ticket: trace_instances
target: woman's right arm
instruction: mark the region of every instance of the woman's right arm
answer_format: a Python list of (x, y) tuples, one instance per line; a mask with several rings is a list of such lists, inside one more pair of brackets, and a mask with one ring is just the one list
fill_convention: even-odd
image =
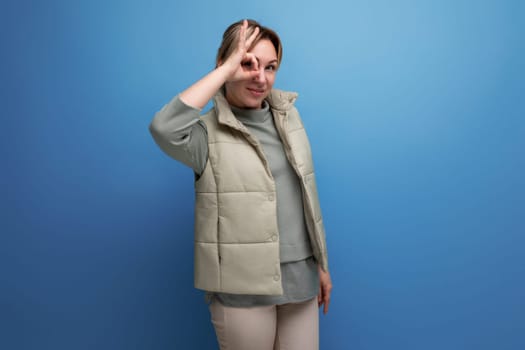
[[(254, 56), (247, 52), (258, 33), (258, 27), (246, 41), (247, 22), (245, 21), (240, 31), (236, 49), (224, 62), (220, 62), (218, 67), (174, 98), (155, 115), (149, 129), (156, 142), (163, 151), (173, 158), (189, 166), (199, 175), (204, 171), (208, 155), (207, 133), (205, 125), (199, 118), (200, 111), (226, 82), (252, 78), (258, 74), (258, 63)], [(250, 62), (252, 65), (242, 66), (243, 62)]]
[(156, 143), (166, 154), (175, 159), (192, 168), (194, 172), (200, 175), (204, 170), (208, 155), (208, 148), (207, 133), (205, 125), (200, 119), (200, 110), (186, 104), (181, 100), (179, 95), (177, 95), (159, 111), (155, 115), (149, 127), (150, 132)]
[(217, 68), (175, 97), (156, 114), (149, 128), (154, 139), (160, 148), (171, 157), (190, 167), (200, 176), (204, 170), (208, 156), (208, 144), (206, 126), (200, 119), (200, 111), (217, 92), (224, 83), (227, 77), (226, 68), (222, 66)]

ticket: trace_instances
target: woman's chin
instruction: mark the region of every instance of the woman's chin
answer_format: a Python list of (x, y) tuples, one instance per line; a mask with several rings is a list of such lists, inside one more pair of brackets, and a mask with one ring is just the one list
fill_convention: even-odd
[(244, 108), (247, 109), (260, 109), (262, 105), (262, 99), (248, 99), (244, 101), (243, 102)]

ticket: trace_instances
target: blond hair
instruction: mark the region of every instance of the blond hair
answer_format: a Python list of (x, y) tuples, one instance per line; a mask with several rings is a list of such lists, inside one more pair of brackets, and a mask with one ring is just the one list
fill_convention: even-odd
[[(235, 49), (240, 30), (244, 20), (241, 20), (230, 25), (224, 32), (221, 44), (218, 50), (216, 60), (216, 68), (222, 63), (232, 54)], [(252, 44), (250, 49), (257, 44), (260, 40), (267, 39), (273, 44), (277, 54), (278, 66), (280, 65), (282, 58), (282, 45), (279, 37), (276, 32), (269, 28), (262, 26), (255, 20), (247, 19), (248, 27), (246, 33), (247, 39), (253, 33), (256, 27), (259, 27), (259, 32)]]

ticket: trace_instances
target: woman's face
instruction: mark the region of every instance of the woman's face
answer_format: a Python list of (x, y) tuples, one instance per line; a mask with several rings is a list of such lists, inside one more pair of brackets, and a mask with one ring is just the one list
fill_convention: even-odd
[(262, 107), (262, 102), (269, 94), (274, 82), (278, 63), (276, 50), (270, 40), (264, 39), (258, 42), (249, 52), (253, 54), (258, 62), (258, 72), (257, 76), (250, 80), (244, 80), (225, 83), (226, 93), (226, 98), (230, 105), (244, 109), (258, 109)]

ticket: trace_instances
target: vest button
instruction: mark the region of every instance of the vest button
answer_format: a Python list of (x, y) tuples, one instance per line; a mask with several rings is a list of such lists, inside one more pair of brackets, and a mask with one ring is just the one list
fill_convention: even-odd
[(279, 274), (275, 274), (274, 277), (274, 281), (279, 281), (280, 279), (280, 275)]
[(275, 234), (273, 235), (272, 235), (271, 239), (273, 240), (271, 241), (275, 241), (273, 242), (277, 241), (278, 238), (276, 234)]
[(268, 200), (270, 201), (274, 201), (275, 197), (273, 193), (270, 193), (268, 196)]

